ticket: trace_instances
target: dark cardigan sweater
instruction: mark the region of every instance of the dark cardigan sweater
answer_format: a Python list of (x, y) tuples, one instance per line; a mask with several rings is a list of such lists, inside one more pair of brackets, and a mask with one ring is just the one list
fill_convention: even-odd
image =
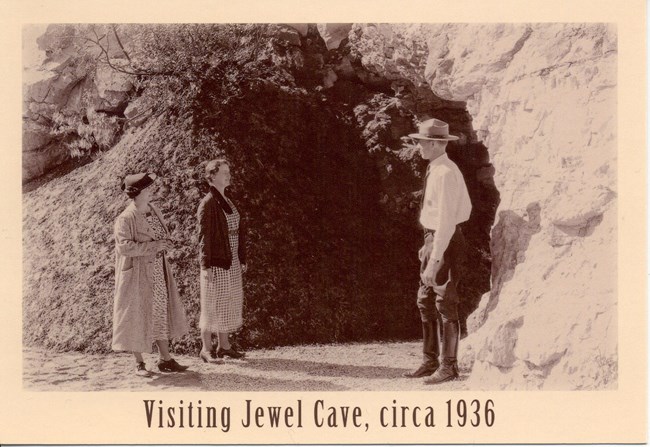
[[(219, 193), (214, 187), (210, 187), (210, 190), (202, 200), (199, 205), (197, 212), (197, 218), (198, 222), (197, 226), (199, 237), (199, 257), (202, 270), (215, 266), (226, 270), (230, 269), (232, 262), (232, 249), (229, 241), (227, 221), (222, 207), (217, 197)], [(238, 234), (239, 241), (238, 246), (238, 256), (241, 264), (246, 264), (245, 248), (243, 237), (244, 232), (241, 219)]]

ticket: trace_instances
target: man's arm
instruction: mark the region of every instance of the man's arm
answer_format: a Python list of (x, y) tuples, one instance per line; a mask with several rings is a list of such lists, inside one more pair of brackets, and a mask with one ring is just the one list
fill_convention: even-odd
[(433, 244), (432, 252), (422, 277), (424, 283), (433, 286), (435, 277), (442, 264), (444, 254), (455, 231), (456, 223), (456, 214), (458, 203), (458, 190), (453, 173), (450, 171), (445, 171), (442, 175), (438, 176), (434, 179), (434, 192), (438, 209), (438, 216), (434, 226), (435, 234)]

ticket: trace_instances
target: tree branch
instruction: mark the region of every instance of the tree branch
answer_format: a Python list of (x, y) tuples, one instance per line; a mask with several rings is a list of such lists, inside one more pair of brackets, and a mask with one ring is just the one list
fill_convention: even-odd
[(112, 26), (113, 33), (119, 46), (129, 62), (130, 63), (132, 63), (130, 56), (129, 56), (124, 47), (117, 33), (116, 25), (114, 23)]
[[(128, 75), (137, 76), (173, 76), (177, 74), (172, 71), (159, 72), (153, 71), (131, 71), (112, 63), (107, 48), (102, 45), (101, 40), (107, 37), (105, 36), (99, 37), (94, 26), (93, 25), (92, 30), (96, 40), (85, 37), (86, 40), (96, 45), (101, 51), (100, 57), (103, 55), (106, 64), (114, 70)], [(131, 59), (127, 56), (127, 57), (131, 63)]]

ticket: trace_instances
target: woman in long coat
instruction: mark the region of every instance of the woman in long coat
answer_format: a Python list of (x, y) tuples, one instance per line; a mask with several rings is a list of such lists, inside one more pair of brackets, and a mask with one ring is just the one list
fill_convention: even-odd
[[(205, 362), (213, 362), (216, 357), (242, 358), (244, 354), (235, 350), (230, 343), (229, 334), (242, 327), (243, 292), (242, 283), (242, 273), (246, 271), (245, 250), (240, 215), (232, 200), (226, 193), (226, 189), (230, 184), (230, 167), (225, 159), (216, 159), (207, 163), (205, 170), (205, 177), (210, 187), (209, 191), (200, 203), (197, 212), (199, 240), (199, 254), (201, 269), (200, 283), (201, 308), (199, 325), (203, 344), (199, 357)], [(218, 333), (218, 345), (214, 348), (212, 341), (212, 333)]]
[(112, 349), (118, 351), (132, 351), (136, 360), (136, 374), (149, 377), (141, 352), (150, 352), (155, 340), (160, 356), (157, 366), (161, 372), (184, 371), (187, 367), (178, 364), (169, 354), (168, 340), (187, 333), (189, 328), (171, 268), (164, 253), (172, 247), (167, 227), (159, 209), (150, 202), (155, 194), (154, 181), (157, 177), (149, 172), (126, 176), (121, 187), (132, 201), (116, 220), (114, 227), (116, 262), (115, 268), (116, 280), (114, 303)]

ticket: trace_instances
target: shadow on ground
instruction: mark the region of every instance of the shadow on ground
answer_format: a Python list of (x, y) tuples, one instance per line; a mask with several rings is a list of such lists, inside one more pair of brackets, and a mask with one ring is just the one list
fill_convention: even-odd
[(408, 371), (408, 369), (376, 366), (359, 366), (328, 363), (287, 359), (269, 358), (258, 358), (247, 361), (242, 367), (263, 370), (295, 371), (317, 376), (336, 377), (343, 377), (367, 379), (380, 379), (401, 377), (403, 373)]
[(148, 383), (155, 387), (177, 387), (198, 388), (213, 391), (232, 391), (236, 390), (257, 391), (344, 391), (350, 388), (320, 380), (292, 380), (254, 377), (232, 373), (201, 373), (193, 371), (187, 371), (183, 373), (167, 374), (158, 374)]
[[(165, 374), (161, 373), (154, 373), (154, 378), (149, 381), (148, 385), (164, 388), (174, 387), (199, 389), (213, 391), (338, 391), (354, 390), (356, 386), (347, 386), (325, 380), (309, 379), (290, 379), (259, 376), (259, 372), (267, 371), (276, 373), (283, 371), (290, 373), (296, 372), (321, 377), (380, 380), (387, 380), (398, 379), (402, 381), (412, 381), (401, 376), (410, 369), (383, 367), (344, 365), (318, 362), (271, 358), (273, 359), (253, 359), (237, 362), (240, 369), (255, 371), (255, 375), (219, 371), (220, 365), (214, 365), (214, 372), (207, 373), (188, 370), (182, 373)], [(462, 382), (467, 379), (467, 375), (462, 373), (460, 379), (454, 382)], [(424, 379), (414, 379), (419, 383)]]

